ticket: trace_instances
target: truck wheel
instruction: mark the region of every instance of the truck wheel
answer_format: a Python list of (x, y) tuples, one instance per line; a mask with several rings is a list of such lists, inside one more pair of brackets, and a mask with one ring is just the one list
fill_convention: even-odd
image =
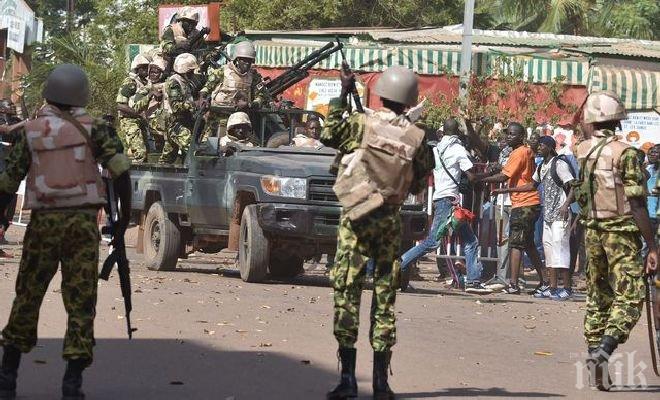
[(246, 282), (260, 282), (265, 279), (268, 271), (269, 244), (257, 220), (256, 205), (250, 205), (244, 208), (241, 220), (239, 244), (239, 267), (242, 280)]
[(149, 209), (145, 221), (144, 237), (145, 257), (146, 264), (148, 269), (162, 271), (171, 271), (175, 269), (177, 264), (179, 253), (180, 255), (181, 235), (178, 227), (168, 216), (164, 210), (160, 202), (154, 202)]
[(270, 260), (270, 274), (279, 278), (292, 278), (301, 274), (304, 273), (304, 260), (300, 257), (296, 255), (280, 251), (272, 250)]

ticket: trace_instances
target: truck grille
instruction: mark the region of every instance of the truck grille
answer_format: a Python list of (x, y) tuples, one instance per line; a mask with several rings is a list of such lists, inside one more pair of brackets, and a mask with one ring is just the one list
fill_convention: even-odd
[(309, 200), (312, 201), (328, 203), (337, 203), (338, 200), (333, 190), (334, 180), (332, 179), (311, 179), (309, 182)]

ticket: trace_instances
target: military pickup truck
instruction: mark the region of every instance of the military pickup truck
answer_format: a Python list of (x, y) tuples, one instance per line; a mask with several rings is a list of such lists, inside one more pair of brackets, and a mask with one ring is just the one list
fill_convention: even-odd
[[(148, 268), (159, 270), (174, 270), (179, 260), (194, 251), (214, 253), (226, 248), (237, 251), (241, 279), (248, 282), (259, 282), (270, 276), (281, 278), (293, 277), (303, 272), (303, 265), (306, 260), (319, 259), (322, 254), (334, 254), (336, 250), (336, 237), (340, 214), (340, 207), (332, 188), (336, 178), (328, 172), (336, 152), (329, 148), (267, 147), (287, 136), (283, 143), (290, 142), (296, 125), (312, 114), (323, 117), (313, 112), (295, 109), (254, 111), (250, 113), (254, 132), (261, 141), (261, 147), (219, 146), (219, 135), (203, 138), (201, 116), (196, 121), (191, 148), (180, 165), (146, 164), (134, 165), (131, 172), (133, 195), (132, 209), (135, 220), (139, 223), (138, 252), (143, 252)], [(403, 208), (403, 248), (424, 235), (428, 223), (422, 200), (418, 202), (412, 197)]]

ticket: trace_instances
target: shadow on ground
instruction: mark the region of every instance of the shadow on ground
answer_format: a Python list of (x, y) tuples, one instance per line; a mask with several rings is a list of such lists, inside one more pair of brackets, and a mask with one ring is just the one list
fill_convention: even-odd
[(552, 393), (532, 392), (511, 392), (501, 388), (477, 388), (465, 387), (463, 388), (452, 388), (442, 389), (436, 392), (414, 393), (404, 393), (398, 394), (397, 398), (404, 399), (430, 398), (453, 397), (490, 397), (513, 398), (542, 398), (565, 397), (565, 395)]
[[(123, 399), (160, 400), (226, 399), (233, 396), (237, 399), (305, 399), (324, 398), (325, 390), (336, 383), (337, 373), (320, 368), (311, 363), (272, 352), (237, 352), (211, 348), (199, 343), (169, 339), (157, 340), (143, 340), (101, 339), (97, 341), (94, 365), (85, 372), (84, 390), (90, 400), (116, 400)], [(61, 379), (65, 365), (60, 356), (63, 341), (54, 339), (39, 340), (39, 346), (24, 358), (19, 373), (18, 399), (58, 399)]]

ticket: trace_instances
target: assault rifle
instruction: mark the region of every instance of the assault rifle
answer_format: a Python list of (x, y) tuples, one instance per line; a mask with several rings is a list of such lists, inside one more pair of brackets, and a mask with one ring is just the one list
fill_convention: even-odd
[[(359, 94), (355, 85), (353, 85), (348, 94), (352, 97), (357, 112), (361, 113), (365, 112), (363, 107), (361, 101)], [(351, 72), (350, 64), (348, 62), (344, 51), (342, 46), (340, 46), (340, 50), (342, 59), (342, 70), (347, 73)], [(349, 106), (349, 110), (350, 112), (351, 102), (347, 98), (347, 103)], [(336, 37), (337, 44), (341, 43), (338, 37)]]
[(309, 76), (309, 70), (318, 63), (328, 58), (333, 54), (342, 49), (343, 43), (330, 42), (321, 48), (313, 52), (303, 59), (289, 68), (288, 70), (274, 79), (266, 80), (259, 84), (257, 89), (267, 95), (270, 99), (274, 99), (287, 89)]
[[(130, 273), (129, 263), (126, 254), (124, 237), (117, 237), (115, 231), (119, 218), (119, 214), (116, 193), (115, 194), (113, 183), (111, 178), (103, 178), (107, 188), (107, 202), (106, 209), (109, 225), (102, 228), (102, 234), (108, 234), (112, 236), (113, 240), (113, 249), (111, 253), (104, 262), (99, 278), (108, 281), (111, 271), (116, 263), (119, 277), (122, 296), (124, 300), (125, 310), (125, 315), (127, 326), (127, 332), (129, 339), (132, 339), (132, 333), (137, 330), (131, 326), (130, 314), (132, 309)], [(130, 207), (129, 204), (121, 204), (121, 207)]]

